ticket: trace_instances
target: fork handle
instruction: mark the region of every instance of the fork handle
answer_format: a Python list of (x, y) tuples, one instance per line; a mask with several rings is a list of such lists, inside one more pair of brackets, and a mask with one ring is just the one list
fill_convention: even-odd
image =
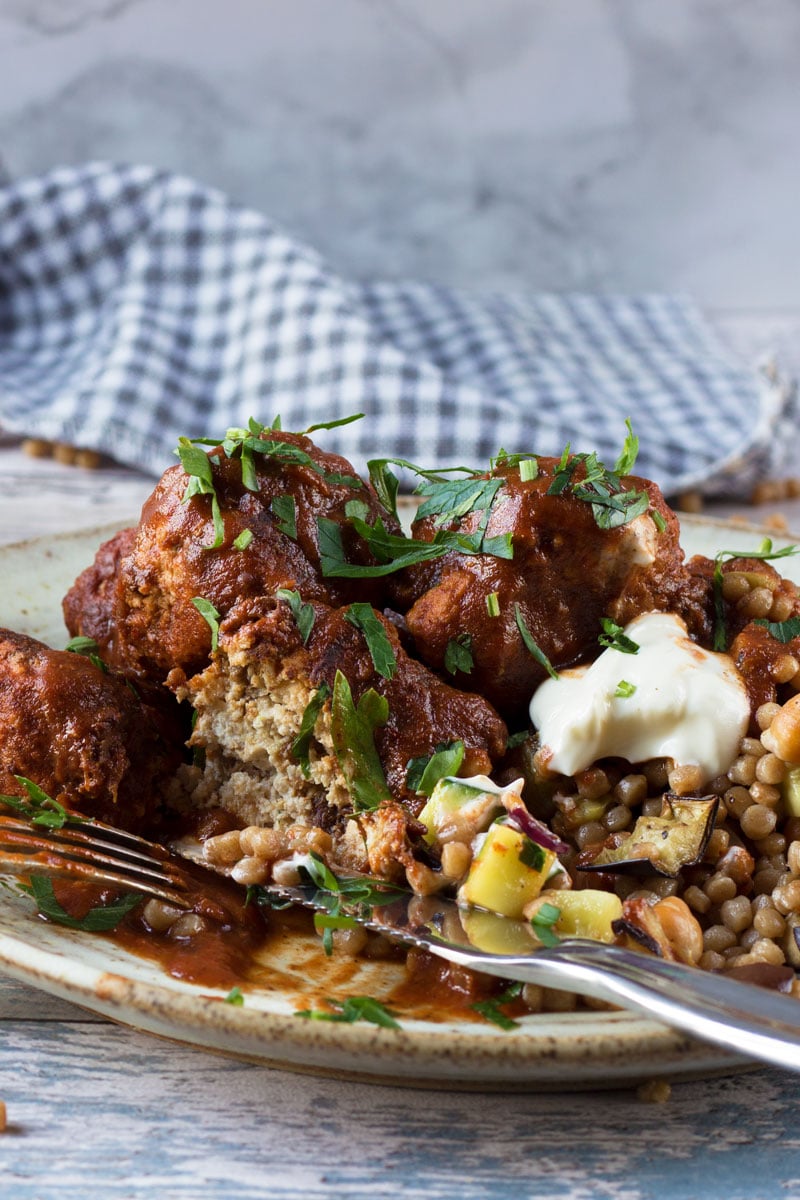
[(800, 999), (717, 974), (598, 942), (566, 940), (551, 949), (543, 950), (530, 957), (500, 957), (464, 952), (464, 964), (503, 977), (578, 992), (638, 1010), (684, 1032), (747, 1056), (800, 1072)]

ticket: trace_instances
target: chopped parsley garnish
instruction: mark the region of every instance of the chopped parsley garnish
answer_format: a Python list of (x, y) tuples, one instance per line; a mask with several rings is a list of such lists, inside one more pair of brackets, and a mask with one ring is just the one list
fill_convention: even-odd
[(66, 912), (55, 897), (52, 881), (47, 877), (33, 874), (30, 878), (30, 886), (25, 888), (34, 899), (41, 914), (54, 923), (85, 932), (106, 932), (114, 929), (129, 912), (142, 902), (143, 896), (139, 893), (127, 893), (111, 903), (94, 907), (82, 918), (74, 918)]
[(782, 622), (772, 622), (764, 618), (756, 618), (753, 623), (766, 628), (770, 635), (780, 643), (785, 644), (800, 635), (800, 617), (792, 617)]
[[(646, 491), (630, 491), (623, 488), (621, 476), (629, 474), (638, 453), (638, 439), (632, 432), (630, 420), (626, 420), (627, 432), (622, 451), (612, 471), (605, 467), (595, 452), (571, 455), (568, 443), (556, 468), (553, 479), (547, 490), (547, 495), (558, 496), (568, 491), (578, 499), (590, 504), (595, 521), (600, 529), (609, 530), (626, 524), (650, 510), (650, 500)], [(575, 474), (581, 463), (584, 470), (582, 478), (576, 479)]]
[(625, 634), (624, 629), (610, 618), (603, 617), (599, 620), (603, 631), (598, 637), (598, 641), (601, 646), (613, 649), (621, 653), (636, 655), (640, 648), (639, 644)]
[(515, 603), (515, 621), (526, 648), (532, 656), (545, 670), (552, 679), (558, 679), (559, 675), (548, 658), (536, 642), (527, 626), (518, 603)]
[(297, 535), (296, 514), (296, 502), (292, 495), (285, 494), (273, 497), (270, 506), (272, 512), (276, 520), (276, 525), (280, 531), (294, 541)]
[(306, 1019), (348, 1023), (352, 1023), (363, 1020), (381, 1027), (396, 1030), (401, 1028), (392, 1011), (374, 998), (367, 996), (355, 996), (342, 1001), (327, 997), (326, 1002), (334, 1011), (318, 1010), (299, 1010), (295, 1015)]
[(215, 652), (218, 648), (219, 630), (219, 620), (220, 614), (211, 602), (202, 597), (194, 597), (191, 601), (192, 604), (207, 623), (211, 631), (211, 653)]
[[(354, 929), (359, 923), (353, 912), (364, 918), (368, 918), (373, 907), (392, 903), (405, 893), (388, 884), (365, 877), (337, 877), (317, 854), (310, 852), (300, 869), (318, 889), (314, 901), (323, 904), (327, 911), (315, 913), (314, 920), (315, 928), (322, 936), (323, 949), (329, 957), (334, 950), (333, 933), (335, 929)], [(351, 913), (346, 912), (345, 907), (350, 909)]]
[(561, 916), (561, 909), (554, 905), (545, 902), (536, 912), (531, 921), (534, 931), (544, 946), (553, 946), (559, 943), (560, 939), (553, 928)]
[(392, 799), (374, 741), (374, 731), (386, 724), (389, 714), (388, 701), (372, 688), (363, 693), (357, 704), (354, 703), (349, 682), (341, 671), (337, 669), (332, 696), (331, 721), (331, 736), (336, 757), (351, 794), (355, 812), (376, 809), (383, 802)]
[(104, 673), (108, 673), (108, 667), (98, 654), (99, 646), (95, 639), (84, 636), (77, 636), (69, 640), (65, 647), (65, 651), (87, 657), (95, 667)]
[(365, 414), (361, 413), (356, 413), (344, 417), (325, 422), (314, 423), (306, 428), (304, 432), (307, 435), (319, 430), (329, 430), (345, 426), (363, 418)]
[(448, 640), (444, 658), (444, 668), (453, 676), (459, 671), (465, 674), (470, 674), (474, 665), (473, 655), (471, 650), (472, 640), (470, 634), (462, 633)]
[(543, 848), (526, 836), (519, 852), (519, 861), (525, 866), (536, 871), (540, 871), (544, 865), (545, 861), (545, 856)]
[(408, 763), (406, 773), (406, 785), (411, 790), (430, 796), (440, 779), (456, 776), (463, 760), (465, 751), (464, 741), (456, 740), (449, 743), (441, 743), (432, 755), (413, 758)]
[(487, 595), (485, 599), (488, 615), (493, 618), (499, 617), (500, 613), (500, 607), (498, 593), (496, 592), (492, 592)]
[(657, 530), (662, 533), (666, 530), (667, 526), (666, 520), (658, 510), (652, 509), (650, 513), (651, 518), (656, 526)]
[(28, 800), (12, 795), (0, 794), (0, 803), (17, 811), (28, 819), (32, 825), (53, 829), (62, 829), (67, 823), (79, 824), (87, 819), (80, 816), (70, 814), (66, 808), (50, 796), (35, 782), (21, 775), (14, 775), (15, 780), (24, 788), (28, 795)]
[(635, 694), (637, 686), (623, 679), (618, 682), (614, 694), (615, 698), (628, 698)]
[(506, 749), (509, 750), (513, 749), (521, 745), (530, 738), (530, 731), (526, 730), (521, 730), (509, 735), (506, 745)]
[(435, 518), (434, 524), (440, 527), (451, 522), (457, 522), (465, 516), (474, 512), (483, 512), (488, 520), (489, 512), (498, 492), (505, 485), (501, 478), (472, 478), (445, 480), (420, 485), (416, 491), (427, 496), (417, 511), (417, 519)]
[(254, 536), (252, 532), (249, 528), (245, 528), (237, 536), (232, 543), (235, 550), (242, 551), (246, 550), (251, 543)]
[(477, 1002), (471, 1005), (472, 1010), (478, 1013), (487, 1020), (505, 1030), (510, 1031), (518, 1026), (518, 1022), (501, 1011), (503, 1007), (517, 998), (521, 995), (523, 986), (521, 982), (515, 982), (497, 997), (489, 1000)]
[(291, 755), (300, 765), (305, 777), (308, 778), (310, 769), (309, 756), (310, 743), (318, 717), (327, 698), (331, 695), (331, 691), (327, 683), (322, 682), (307, 704), (303, 713), (298, 733), (291, 745), (290, 751)]
[(771, 538), (764, 538), (758, 551), (728, 550), (720, 550), (715, 557), (715, 563), (713, 577), (713, 587), (715, 616), (713, 650), (723, 653), (727, 648), (727, 635), (724, 598), (723, 593), (723, 577), (722, 564), (726, 560), (738, 558), (768, 561), (790, 556), (800, 553), (800, 547), (793, 544), (774, 551)]
[(211, 499), (212, 518), (214, 530), (214, 541), (203, 548), (210, 549), (217, 549), (223, 544), (225, 530), (213, 478), (212, 462), (207, 453), (190, 439), (181, 436), (176, 453), (189, 479), (182, 501), (185, 505), (195, 495), (209, 495)]
[(311, 604), (303, 602), (300, 594), (297, 590), (281, 588), (275, 591), (276, 597), (287, 603), (291, 611), (304, 646), (307, 643), (315, 622), (315, 611)]
[(224, 1002), (237, 1007), (243, 1006), (245, 1001), (244, 996), (240, 988), (236, 985), (224, 998)]
[(349, 604), (344, 614), (346, 620), (362, 632), (367, 645), (374, 668), (380, 675), (389, 680), (393, 678), (397, 669), (397, 661), (390, 641), (383, 624), (370, 604), (362, 602)]
[(352, 917), (338, 913), (330, 913), (315, 912), (314, 917), (314, 926), (316, 931), (322, 935), (323, 950), (327, 957), (332, 956), (334, 947), (333, 936), (333, 930), (358, 928), (358, 922)]

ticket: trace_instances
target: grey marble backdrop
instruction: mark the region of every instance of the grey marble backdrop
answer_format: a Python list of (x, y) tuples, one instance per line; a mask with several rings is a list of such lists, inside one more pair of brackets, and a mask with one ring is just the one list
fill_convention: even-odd
[(800, 310), (800, 5), (797, 0), (0, 0), (0, 162), (11, 177), (91, 158), (146, 161), (193, 174), (266, 211), (325, 252), (340, 270), (357, 275), (417, 276), (469, 286), (612, 290), (685, 289), (719, 312)]

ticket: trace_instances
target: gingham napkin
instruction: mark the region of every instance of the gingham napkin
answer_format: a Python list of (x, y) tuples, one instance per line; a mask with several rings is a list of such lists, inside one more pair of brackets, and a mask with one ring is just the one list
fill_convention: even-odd
[(782, 455), (800, 423), (793, 395), (734, 360), (689, 300), (666, 296), (628, 298), (581, 295), (469, 294), (418, 282), (355, 282), (336, 275), (317, 254), (260, 214), (237, 207), (221, 194), (184, 177), (146, 167), (98, 164), (62, 169), (0, 189), (0, 424), (10, 431), (97, 450), (152, 473), (162, 472), (180, 435), (222, 435), (227, 427), (281, 415), (284, 428), (296, 429), (362, 411), (368, 418), (320, 436), (322, 442), (362, 467), (370, 456), (399, 456), (427, 466), (484, 464), (499, 448), (559, 455), (568, 441), (574, 450), (596, 449), (613, 462), (630, 416), (642, 442), (637, 470), (658, 480), (670, 493), (699, 486), (708, 494), (744, 494), (757, 479), (783, 469)]

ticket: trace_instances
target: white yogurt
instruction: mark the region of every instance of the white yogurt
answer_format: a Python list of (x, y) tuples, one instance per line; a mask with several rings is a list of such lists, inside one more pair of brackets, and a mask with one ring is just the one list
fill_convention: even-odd
[[(689, 639), (684, 621), (670, 613), (648, 613), (637, 618), (626, 627), (625, 634), (640, 647), (635, 655), (607, 648), (593, 664), (561, 671), (558, 678), (545, 681), (535, 692), (530, 705), (531, 721), (540, 734), (544, 760), (552, 771), (572, 776), (603, 757), (621, 757), (635, 764), (653, 758), (671, 758), (676, 766), (698, 766), (705, 782), (723, 773), (734, 760), (749, 721), (750, 707), (745, 685), (729, 656), (704, 650)], [(632, 694), (617, 695), (618, 689)]]

